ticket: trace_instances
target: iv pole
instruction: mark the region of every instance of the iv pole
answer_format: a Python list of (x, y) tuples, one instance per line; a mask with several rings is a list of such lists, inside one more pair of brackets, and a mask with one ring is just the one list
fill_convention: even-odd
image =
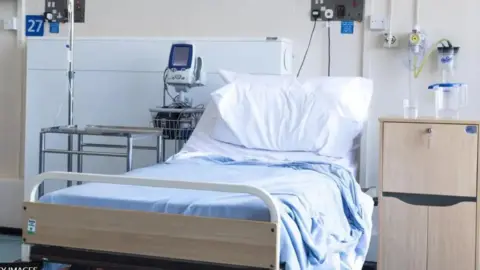
[[(67, 73), (68, 81), (68, 126), (70, 127), (74, 126), (74, 119), (73, 115), (74, 103), (74, 64), (74, 54), (73, 56), (74, 48), (74, 26), (75, 22), (74, 5), (74, 0), (68, 0), (69, 31), (68, 43), (67, 48), (67, 55), (68, 69)], [(69, 133), (68, 138), (68, 150), (69, 152), (67, 156), (67, 172), (73, 172), (73, 154), (71, 153), (73, 150), (73, 135)], [(72, 181), (67, 181), (67, 187), (72, 186)]]
[[(67, 78), (68, 100), (68, 127), (74, 127), (73, 109), (74, 107), (74, 71), (73, 58), (74, 36), (74, 0), (68, 0), (68, 9), (69, 27), (68, 44), (66, 45), (67, 51), (67, 61), (68, 65), (67, 69)], [(73, 172), (73, 153), (72, 155), (73, 147), (73, 135), (68, 133), (68, 143), (67, 147), (68, 151), (67, 156), (67, 172)], [(44, 182), (39, 187), (38, 193), (40, 196), (44, 194)], [(67, 187), (71, 187), (73, 183), (72, 181), (67, 181)]]

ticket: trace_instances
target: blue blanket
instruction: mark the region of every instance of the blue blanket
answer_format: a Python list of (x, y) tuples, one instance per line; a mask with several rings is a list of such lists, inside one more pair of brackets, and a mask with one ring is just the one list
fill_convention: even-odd
[[(286, 270), (307, 269), (339, 269), (337, 265), (332, 265), (327, 262), (328, 256), (332, 253), (336, 253), (346, 260), (352, 248), (358, 257), (366, 257), (370, 241), (369, 237), (371, 232), (371, 218), (363, 209), (357, 194), (362, 192), (353, 175), (344, 168), (334, 164), (327, 163), (293, 162), (278, 163), (274, 164), (255, 161), (237, 161), (224, 157), (208, 156), (199, 158), (223, 165), (244, 165), (278, 167), (315, 171), (333, 181), (340, 191), (343, 209), (350, 226), (350, 235), (325, 231), (324, 222), (322, 218), (322, 213), (315, 212), (315, 202), (325, 203), (322, 199), (318, 200), (319, 195), (325, 192), (322, 185), (312, 185), (307, 188), (311, 192), (305, 193), (305, 185), (292, 185), (284, 186), (276, 184), (266, 189), (284, 205), (280, 210), (282, 225), (282, 235), (290, 237), (282, 237), (280, 261), (286, 263)], [(351, 263), (346, 261), (340, 264), (341, 269), (351, 269)]]

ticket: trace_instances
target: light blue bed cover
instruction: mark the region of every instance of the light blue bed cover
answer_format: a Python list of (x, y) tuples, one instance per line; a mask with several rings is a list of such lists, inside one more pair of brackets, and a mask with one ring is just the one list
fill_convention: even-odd
[[(372, 226), (371, 215), (373, 201), (363, 194), (351, 173), (338, 165), (326, 163), (306, 163), (301, 162), (277, 164), (270, 164), (252, 161), (244, 162), (235, 162), (227, 158), (211, 156), (173, 160), (164, 164), (135, 170), (127, 174), (132, 176), (155, 177), (161, 179), (205, 182), (242, 183), (260, 187), (271, 193), (280, 202), (281, 226), (281, 262), (285, 262), (288, 270), (312, 269), (316, 270), (331, 269), (360, 269), (368, 250)], [(259, 199), (249, 195), (201, 191), (179, 190), (145, 187), (92, 183), (60, 190), (48, 194), (41, 198), (42, 202), (58, 204), (124, 209), (190, 215), (269, 221), (269, 210)], [(58, 269), (59, 265), (50, 263), (45, 269)]]

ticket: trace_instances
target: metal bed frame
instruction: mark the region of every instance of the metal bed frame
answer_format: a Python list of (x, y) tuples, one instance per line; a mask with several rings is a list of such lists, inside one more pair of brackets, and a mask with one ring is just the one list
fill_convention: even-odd
[[(29, 196), (24, 204), (23, 227), (22, 261), (39, 260), (62, 263), (75, 266), (71, 270), (83, 270), (98, 267), (104, 269), (161, 269), (165, 270), (194, 269), (224, 270), (229, 269), (283, 269), (284, 265), (280, 261), (280, 223), (279, 209), (271, 195), (262, 189), (246, 185), (205, 183), (163, 180), (122, 175), (111, 175), (65, 172), (46, 172), (36, 176), (30, 186), (26, 187)], [(88, 183), (88, 182), (183, 189), (249, 194), (260, 198), (268, 207), (270, 214), (270, 221), (266, 222), (221, 218), (213, 218), (138, 211), (96, 208), (42, 203), (37, 201), (39, 186), (46, 180), (55, 180)]]
[[(224, 270), (229, 269), (283, 269), (283, 265), (280, 261), (280, 223), (279, 209), (271, 195), (263, 189), (247, 185), (204, 183), (181, 181), (160, 180), (155, 178), (145, 178), (122, 175), (111, 175), (65, 172), (46, 172), (36, 176), (26, 189), (29, 196), (24, 204), (23, 227), (22, 261), (43, 260), (76, 266), (70, 270), (80, 269), (88, 269), (95, 266), (104, 269), (161, 269), (165, 270), (192, 269)], [(265, 203), (270, 213), (270, 221), (266, 222), (221, 218), (213, 218), (127, 210), (109, 209), (41, 203), (37, 201), (38, 187), (46, 180), (55, 180), (87, 183), (91, 182), (127, 185), (224, 192), (249, 194), (257, 197)]]
[[(32, 184), (26, 187), (29, 196), (24, 204), (23, 227), (22, 261), (35, 261), (42, 260), (75, 266), (71, 270), (83, 270), (98, 267), (105, 270), (114, 269), (158, 269), (167, 270), (198, 269), (218, 270), (237, 269), (266, 269), (275, 270), (284, 269), (284, 264), (280, 260), (280, 218), (278, 206), (272, 196), (263, 189), (247, 185), (206, 183), (162, 180), (151, 178), (134, 177), (125, 175), (111, 175), (65, 172), (45, 172), (34, 177)], [(262, 200), (269, 209), (270, 221), (266, 222), (221, 218), (214, 218), (139, 211), (97, 208), (42, 203), (37, 201), (38, 187), (46, 180), (105, 183), (127, 185), (250, 194)]]
[[(35, 177), (32, 185), (28, 187), (29, 200), (24, 203), (23, 228), (22, 261), (41, 260), (76, 265), (101, 267), (119, 269), (275, 269), (281, 269), (279, 257), (280, 251), (279, 212), (278, 207), (269, 193), (262, 189), (246, 185), (202, 183), (179, 181), (160, 180), (153, 178), (143, 178), (120, 175), (109, 175), (63, 172), (46, 172)], [(270, 212), (270, 222), (177, 215), (127, 210), (94, 208), (41, 203), (37, 201), (37, 194), (40, 184), (46, 180), (53, 180), (103, 183), (211, 191), (249, 194), (260, 198), (267, 206)]]

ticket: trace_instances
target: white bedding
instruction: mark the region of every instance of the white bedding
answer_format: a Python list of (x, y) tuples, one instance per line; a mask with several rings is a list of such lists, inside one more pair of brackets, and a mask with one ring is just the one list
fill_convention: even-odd
[(210, 103), (206, 108), (204, 113), (191, 137), (178, 156), (185, 157), (202, 156), (207, 153), (215, 155), (225, 156), (235, 160), (241, 161), (247, 159), (253, 159), (268, 162), (284, 161), (313, 162), (328, 162), (337, 164), (349, 170), (356, 176), (357, 164), (355, 157), (355, 149), (352, 149), (349, 156), (344, 158), (336, 158), (320, 156), (314, 153), (302, 152), (278, 152), (250, 149), (244, 148), (215, 140), (210, 135), (215, 123), (218, 113), (213, 103)]

